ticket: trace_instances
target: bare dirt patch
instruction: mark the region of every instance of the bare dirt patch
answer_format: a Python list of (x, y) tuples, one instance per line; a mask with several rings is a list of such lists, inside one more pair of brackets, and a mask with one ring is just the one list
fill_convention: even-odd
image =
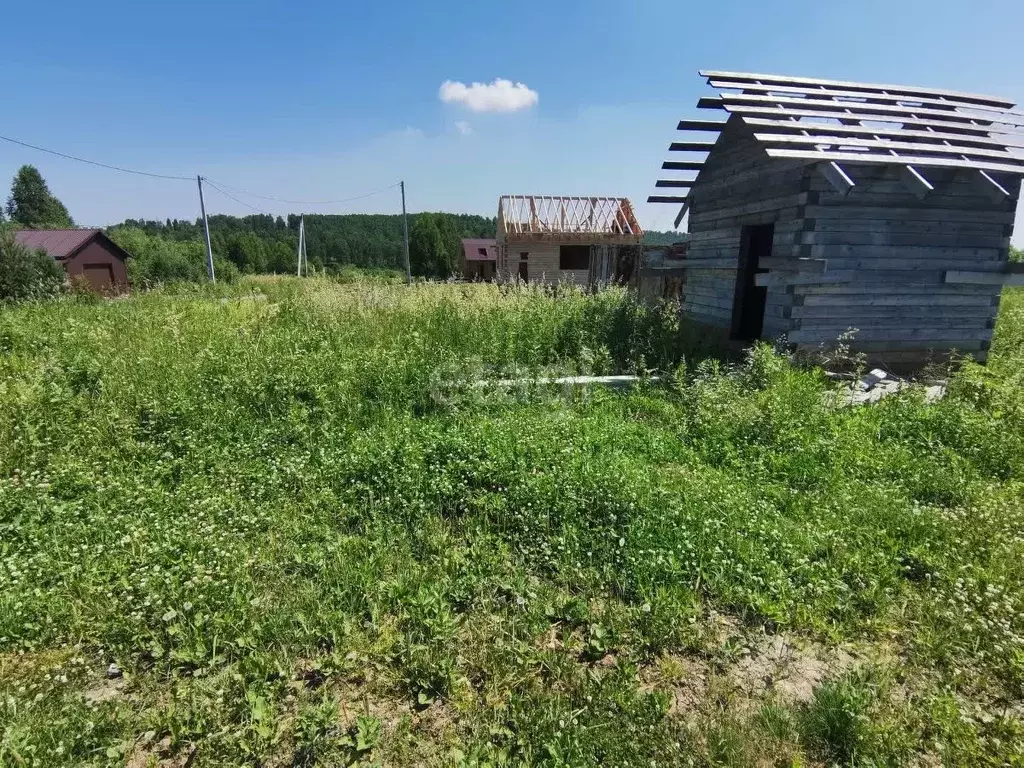
[(643, 690), (661, 690), (671, 695), (670, 712), (688, 719), (702, 711), (726, 705), (739, 711), (751, 711), (769, 698), (783, 704), (800, 704), (810, 701), (819, 685), (869, 661), (865, 650), (844, 646), (831, 647), (781, 634), (750, 636), (744, 634), (738, 622), (728, 617), (713, 617), (713, 628), (710, 633), (714, 645), (704, 654), (684, 655), (666, 654), (640, 672)]
[(113, 701), (123, 696), (126, 683), (125, 678), (116, 678), (112, 679), (104, 679), (83, 691), (83, 697), (88, 704), (93, 705), (98, 705), (108, 701)]
[(139, 739), (126, 759), (125, 768), (190, 768), (194, 765), (198, 751), (195, 745), (188, 745), (181, 750), (175, 751), (172, 747), (170, 736), (166, 736), (157, 741), (154, 732), (148, 732)]
[(760, 698), (771, 693), (786, 703), (805, 703), (813, 697), (815, 689), (826, 679), (837, 677), (857, 665), (862, 659), (844, 647), (828, 648), (820, 644), (797, 641), (780, 634), (763, 637), (760, 642), (752, 643), (750, 649), (727, 671), (736, 686), (747, 698)]

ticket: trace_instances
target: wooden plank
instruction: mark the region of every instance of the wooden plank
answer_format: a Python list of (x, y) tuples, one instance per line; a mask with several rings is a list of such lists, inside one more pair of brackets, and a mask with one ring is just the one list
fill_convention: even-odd
[(674, 220), (674, 228), (679, 228), (681, 221), (689, 208), (689, 202), (682, 205)]
[(710, 141), (685, 141), (683, 142), (672, 142), (669, 147), (669, 151), (681, 151), (710, 152), (715, 146), (716, 142)]
[(720, 109), (724, 108), (724, 100), (720, 97), (702, 97), (698, 100), (697, 107), (701, 109)]
[(935, 218), (920, 220), (915, 220), (904, 217), (890, 218), (887, 214), (884, 218), (866, 217), (860, 219), (848, 216), (834, 217), (830, 214), (813, 218), (814, 233), (843, 233), (922, 234), (926, 233), (935, 234), (996, 236), (1004, 234), (1004, 228), (1010, 222), (972, 222), (961, 216), (959, 220), (940, 220)]
[(733, 301), (731, 297), (723, 296), (711, 296), (695, 294), (684, 286), (683, 291), (685, 305), (691, 306), (700, 306), (718, 310), (724, 309), (731, 310), (733, 305)]
[(696, 180), (694, 180), (661, 179), (656, 181), (656, 188), (689, 188), (693, 186)]
[[(875, 165), (860, 165), (856, 169), (857, 186), (850, 198), (855, 205), (858, 199), (870, 199), (877, 196), (879, 200), (885, 200), (885, 205), (890, 206), (899, 198), (908, 199), (909, 193), (904, 179), (900, 177), (899, 166)], [(992, 210), (1009, 209), (1010, 205), (1000, 206), (982, 187), (979, 179), (968, 183), (949, 179), (950, 171), (933, 172), (929, 170), (926, 175), (936, 188), (927, 198), (929, 204), (935, 199), (959, 206), (986, 207)], [(821, 192), (820, 200), (833, 200), (840, 204), (845, 204), (845, 198), (836, 198), (831, 187), (816, 173), (810, 179), (810, 191)], [(915, 198), (895, 207), (917, 207), (918, 203)], [(959, 170), (951, 172), (957, 175), (979, 173), (972, 170)], [(871, 171), (884, 171), (887, 176), (871, 178)]]
[(677, 130), (684, 131), (715, 131), (719, 132), (723, 130), (726, 124), (726, 121), (716, 121), (696, 119), (686, 119), (678, 121)]
[(700, 323), (716, 328), (728, 329), (731, 324), (731, 317), (713, 316), (708, 316), (696, 311), (688, 310), (684, 306), (683, 313), (685, 319), (691, 322)]
[(686, 270), (699, 269), (735, 269), (738, 265), (738, 253), (729, 257), (689, 257), (685, 258), (679, 268)]
[(833, 319), (846, 322), (860, 317), (921, 319), (922, 318), (947, 319), (966, 317), (971, 318), (991, 318), (995, 316), (997, 308), (987, 304), (983, 306), (909, 304), (887, 305), (872, 304), (833, 306), (809, 306), (805, 305), (793, 307), (793, 317), (807, 317), (808, 325), (821, 319)]
[(641, 277), (648, 278), (679, 277), (687, 275), (687, 267), (675, 267), (643, 267), (640, 271)]
[(704, 166), (704, 161), (666, 161), (661, 166), (662, 170), (691, 171), (700, 171)]
[(960, 283), (1011, 286), (1024, 286), (1024, 273), (1018, 272), (996, 272), (970, 271), (950, 270), (945, 273), (944, 282), (951, 284), (956, 284)]
[[(802, 318), (797, 320), (797, 327), (801, 330), (811, 332), (821, 332), (826, 335), (839, 334), (852, 327), (875, 338), (912, 339), (910, 333), (917, 332), (924, 334), (934, 332), (936, 338), (957, 338), (948, 334), (961, 334), (973, 339), (994, 326), (993, 316), (977, 317), (923, 318), (877, 317), (866, 311), (862, 316), (852, 320), (845, 318)], [(869, 340), (869, 336), (864, 336), (864, 340)]]
[(728, 227), (739, 225), (775, 224), (779, 222), (797, 218), (801, 215), (801, 207), (795, 206), (778, 210), (770, 209), (760, 212), (719, 219), (714, 219), (709, 216), (703, 220), (699, 226), (695, 223), (691, 224), (691, 230), (719, 227)]
[(736, 274), (736, 267), (702, 267), (694, 265), (688, 268), (688, 279), (700, 280), (703, 279), (730, 279), (735, 280)]
[[(794, 192), (801, 191), (801, 182), (805, 174), (805, 162), (793, 160), (781, 160), (770, 163), (766, 150), (759, 147), (757, 157), (749, 162), (737, 163), (730, 166), (713, 165), (702, 172), (699, 185), (703, 199), (732, 197), (738, 194), (758, 194), (764, 187), (787, 188)], [(788, 167), (776, 167), (788, 164)]]
[(860, 82), (774, 75), (711, 70), (701, 70), (698, 75), (708, 78), (753, 82), (769, 85), (799, 85), (873, 92), (884, 91), (909, 97), (915, 96), (932, 97), (945, 97), (967, 103), (1010, 108), (1016, 104), (1013, 100), (986, 95), (923, 87), (917, 87), (883, 84), (872, 84)]
[(774, 211), (789, 207), (797, 206), (806, 204), (809, 199), (809, 194), (805, 192), (769, 198), (739, 205), (726, 207), (720, 206), (709, 212), (717, 218), (727, 218), (766, 211)]
[(999, 126), (981, 125), (928, 118), (899, 117), (895, 120), (892, 115), (860, 113), (857, 117), (820, 109), (799, 109), (795, 108), (735, 105), (725, 105), (724, 108), (731, 114), (738, 114), (742, 116), (767, 117), (797, 118), (808, 117), (834, 119), (847, 119), (871, 122), (894, 123), (923, 127), (928, 127), (939, 130), (960, 131), (983, 136), (989, 136), (993, 134), (1008, 134), (1019, 138), (1021, 133)]
[(731, 321), (731, 316), (732, 312), (731, 308), (712, 307), (692, 301), (684, 297), (683, 310), (686, 313), (692, 313), (726, 322)]
[(713, 290), (700, 286), (693, 285), (688, 282), (684, 287), (682, 292), (686, 295), (697, 296), (703, 297), (707, 299), (724, 300), (731, 302), (734, 295), (734, 285), (729, 286), (729, 290)]
[(1024, 161), (1024, 158), (1014, 156), (1003, 149), (991, 149), (949, 144), (936, 144), (924, 142), (852, 137), (824, 134), (804, 135), (792, 135), (772, 133), (756, 133), (755, 138), (766, 144), (777, 144), (788, 145), (793, 144), (818, 146), (827, 144), (839, 147), (859, 147), (900, 151), (920, 152), (958, 157), (964, 155), (971, 157), (1004, 159), (1010, 161)]
[(764, 257), (759, 260), (759, 266), (766, 269), (799, 272), (815, 274), (823, 274), (826, 270), (827, 263), (825, 259), (813, 258), (794, 258)]
[[(918, 294), (899, 294), (881, 295), (874, 293), (856, 294), (805, 295), (799, 307), (803, 310), (828, 309), (857, 309), (865, 307), (920, 307), (929, 308), (960, 307), (976, 309), (994, 309), (993, 297), (986, 295), (941, 295), (930, 292)], [(798, 314), (794, 306), (794, 317)]]
[(929, 341), (913, 340), (861, 341), (855, 340), (850, 344), (854, 350), (868, 352), (879, 352), (896, 355), (903, 351), (915, 350), (920, 354), (925, 352), (937, 354), (954, 350), (961, 352), (970, 352), (987, 349), (991, 340), (982, 340), (972, 341), (968, 340), (950, 341), (933, 340)]
[(931, 209), (953, 209), (961, 211), (998, 212), (1008, 212), (1012, 206), (998, 204), (980, 195), (946, 194), (944, 187), (922, 198), (915, 196), (902, 181), (900, 192), (891, 192), (873, 191), (870, 184), (860, 185), (847, 197), (840, 197), (831, 190), (819, 191), (818, 204), (822, 206), (841, 206), (847, 208), (857, 207)]
[[(758, 180), (749, 180), (726, 184), (726, 179), (720, 179), (713, 182), (698, 181), (693, 188), (694, 199), (699, 199), (703, 205), (708, 206), (723, 202), (735, 204), (754, 202), (761, 199), (779, 197), (797, 193), (801, 191), (800, 175), (788, 174), (784, 177), (775, 177), (765, 176)], [(765, 158), (761, 164), (768, 162)]]
[(893, 208), (862, 206), (816, 206), (808, 205), (804, 215), (809, 219), (817, 219), (819, 224), (825, 218), (870, 220), (879, 221), (901, 221), (905, 220), (926, 221), (964, 221), (975, 224), (1013, 224), (1014, 212), (983, 212), (952, 210), (939, 210), (923, 208)]
[(942, 283), (943, 271), (899, 271), (859, 269), (855, 270), (829, 270), (821, 275), (802, 273), (772, 272), (755, 275), (755, 285), (768, 287), (845, 283), (863, 285), (866, 293), (872, 284), (930, 285), (936, 286)]
[(1011, 193), (989, 174), (983, 170), (979, 170), (979, 175), (992, 201), (998, 204), (1011, 197)]
[(861, 337), (867, 340), (884, 338), (903, 339), (913, 339), (912, 333), (925, 334), (934, 333), (935, 338), (955, 339), (955, 334), (973, 338), (995, 326), (991, 315), (985, 317), (923, 318), (876, 317), (867, 312), (854, 320), (839, 318), (834, 319), (822, 318), (802, 318), (797, 320), (797, 328), (802, 331), (813, 332), (820, 332), (826, 335), (838, 335), (852, 327), (867, 335)]
[(888, 115), (891, 122), (894, 117), (908, 117), (917, 118), (921, 116), (969, 124), (983, 123), (987, 125), (998, 125), (1013, 128), (1015, 133), (1024, 126), (1024, 117), (1017, 117), (1004, 111), (979, 116), (948, 110), (911, 106), (861, 103), (748, 94), (720, 94), (721, 105), (761, 105), (790, 106), (798, 108), (809, 106), (814, 109), (830, 112), (845, 119), (856, 120), (877, 120), (875, 117), (864, 118), (863, 113)]
[(889, 282), (873, 283), (856, 282), (795, 285), (792, 292), (805, 302), (812, 297), (832, 296), (843, 296), (861, 298), (873, 296), (964, 296), (986, 297), (990, 300), (998, 298), (1002, 289), (1001, 286), (966, 284), (947, 284), (940, 282), (932, 282), (913, 284)]
[(827, 150), (806, 150), (773, 148), (769, 147), (766, 151), (770, 157), (803, 159), (815, 161), (828, 160), (851, 163), (911, 164), (917, 166), (947, 168), (968, 168), (1020, 175), (1024, 175), (1024, 158), (1015, 158), (1008, 156), (1008, 163), (998, 163), (985, 161), (915, 156), (896, 156), (889, 154), (862, 153)]
[[(919, 329), (898, 326), (889, 328), (861, 329), (854, 337), (854, 347), (857, 341), (867, 342), (876, 341), (906, 341), (940, 343), (952, 347), (960, 342), (972, 342), (979, 343), (990, 340), (993, 334), (991, 329), (978, 328), (974, 329)], [(827, 342), (835, 340), (847, 331), (849, 327), (833, 326), (834, 327), (807, 329), (799, 328), (790, 334), (789, 340), (795, 343)]]
[(922, 173), (912, 166), (908, 165), (901, 168), (901, 172), (903, 180), (906, 185), (915, 196), (922, 200), (934, 191), (935, 187), (931, 182), (926, 179)]
[(861, 259), (871, 261), (885, 260), (890, 261), (915, 260), (926, 262), (940, 260), (960, 261), (969, 264), (984, 264), (982, 271), (1001, 269), (1005, 262), (1005, 252), (998, 248), (967, 248), (903, 245), (843, 245), (811, 245), (801, 255), (816, 259), (828, 259), (830, 264), (837, 259)]
[(855, 183), (846, 171), (834, 161), (822, 162), (816, 166), (819, 171), (828, 182), (834, 191), (842, 197), (846, 196), (855, 188)]
[(775, 118), (760, 118), (743, 116), (743, 122), (752, 127), (771, 129), (771, 133), (824, 135), (832, 137), (890, 137), (896, 139), (919, 139), (923, 141), (940, 144), (947, 141), (951, 143), (981, 147), (1024, 147), (1024, 137), (1013, 134), (997, 134), (993, 137), (951, 132), (917, 130), (910, 128), (887, 128), (879, 126), (841, 125), (833, 123), (824, 124)]
[(858, 246), (897, 247), (906, 246), (952, 248), (978, 248), (1006, 250), (1011, 238), (976, 234), (940, 234), (859, 231), (841, 232), (831, 232), (811, 231), (797, 233), (797, 243), (804, 245), (841, 246), (851, 247)]
[(652, 195), (647, 198), (647, 203), (658, 203), (681, 204), (687, 202), (688, 198), (685, 196), (674, 196)]
[(791, 85), (767, 85), (756, 83), (746, 83), (725, 79), (712, 79), (709, 84), (713, 87), (765, 94), (804, 94), (813, 99), (825, 98), (854, 99), (854, 103), (881, 103), (902, 105), (906, 102), (913, 102), (922, 106), (933, 107), (941, 107), (949, 111), (958, 108), (970, 109), (976, 112), (989, 112), (1017, 116), (1024, 116), (1024, 114), (1004, 106), (986, 105), (973, 103), (950, 97), (916, 96), (888, 93), (881, 90), (855, 90), (817, 86), (812, 87)]
[(701, 244), (713, 241), (739, 241), (742, 234), (742, 227), (733, 227), (725, 229), (717, 229), (705, 232), (699, 232), (691, 233), (689, 239), (689, 244), (691, 248)]
[(965, 258), (944, 259), (930, 258), (895, 258), (882, 256), (876, 257), (856, 257), (840, 258), (829, 256), (828, 261), (828, 271), (863, 270), (904, 272), (941, 272), (949, 270), (966, 270), (989, 273), (997, 273), (1003, 270), (1004, 262), (994, 260), (988, 261)]

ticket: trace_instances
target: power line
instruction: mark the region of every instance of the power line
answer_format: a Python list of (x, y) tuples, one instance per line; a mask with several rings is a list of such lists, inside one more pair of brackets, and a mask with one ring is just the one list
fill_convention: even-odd
[(230, 199), (259, 213), (270, 216), (273, 216), (273, 214), (258, 207), (245, 202), (235, 197), (223, 189), (216, 183), (205, 177), (202, 179), (213, 188)]
[[(253, 193), (204, 177), (204, 180), (223, 194), (236, 202), (266, 215), (273, 215), (257, 207), (244, 202), (228, 193), (226, 188), (239, 194), (263, 200), (298, 205), (330, 205), (346, 203), (371, 197), (401, 186), (399, 182), (374, 191), (338, 200), (308, 201), (292, 200)], [(0, 135), (0, 139), (11, 143), (66, 159), (116, 171), (142, 176), (161, 179), (191, 181), (193, 177), (176, 175), (158, 174), (94, 161), (36, 145), (6, 136)]]
[(0, 139), (25, 147), (64, 158), (112, 170), (148, 177), (164, 179), (192, 181), (192, 177), (159, 174), (111, 165), (78, 157), (25, 142), (6, 136), (0, 135)]
[[(336, 200), (311, 201), (307, 200), (293, 200), (261, 195), (253, 193), (233, 187), (222, 182), (215, 182), (219, 185), (240, 194), (263, 200), (299, 205), (330, 205), (350, 202), (374, 196), (398, 187), (400, 186), (400, 181), (386, 187), (367, 193), (347, 198)], [(206, 179), (209, 183), (214, 184), (214, 180)]]

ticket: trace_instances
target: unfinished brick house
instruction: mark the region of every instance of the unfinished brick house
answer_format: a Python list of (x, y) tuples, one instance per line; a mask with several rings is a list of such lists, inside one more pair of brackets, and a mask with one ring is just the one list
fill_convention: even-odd
[(615, 281), (626, 246), (639, 249), (644, 239), (629, 199), (606, 197), (529, 196), (509, 195), (500, 197), (497, 218), (497, 268), (501, 278), (551, 284), (567, 282), (583, 286)]

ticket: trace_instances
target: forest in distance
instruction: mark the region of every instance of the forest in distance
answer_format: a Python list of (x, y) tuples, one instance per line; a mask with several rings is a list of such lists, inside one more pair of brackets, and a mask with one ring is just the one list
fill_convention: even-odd
[[(228, 261), (241, 273), (286, 273), (295, 268), (300, 217), (305, 219), (306, 247), (310, 265), (318, 271), (336, 272), (348, 265), (371, 270), (403, 270), (403, 221), (399, 214), (316, 214), (277, 216), (257, 214), (240, 217), (219, 214), (208, 218), (214, 255)], [(461, 261), (461, 238), (487, 238), (495, 236), (496, 218), (471, 214), (426, 212), (409, 215), (411, 268), (414, 274), (426, 277), (446, 277), (456, 272)], [(202, 222), (172, 219), (153, 221), (129, 219), (109, 229), (111, 233), (129, 253), (148, 252), (156, 240), (177, 243), (202, 243)], [(665, 245), (677, 242), (685, 236), (675, 232), (647, 232), (644, 241), (652, 245)]]
[[(294, 214), (282, 215), (257, 214), (244, 216), (214, 215), (208, 218), (216, 277), (229, 283), (239, 274), (289, 274), (296, 270), (300, 220), (305, 220), (306, 250), (311, 270), (332, 275), (352, 267), (367, 271), (404, 271), (404, 221), (400, 214)], [(140, 288), (167, 282), (199, 282), (207, 279), (202, 220), (167, 219), (161, 220), (129, 219), (107, 228), (108, 234), (133, 257), (128, 262), (129, 279)], [(411, 272), (418, 277), (443, 279), (459, 273), (462, 255), (461, 239), (495, 237), (497, 219), (478, 215), (437, 212), (423, 212), (408, 215)], [(0, 229), (65, 229), (77, 226), (68, 208), (58, 199), (34, 165), (23, 165), (14, 176), (6, 205), (0, 211)], [(670, 244), (685, 236), (672, 232), (647, 232), (647, 243), (659, 245)]]

